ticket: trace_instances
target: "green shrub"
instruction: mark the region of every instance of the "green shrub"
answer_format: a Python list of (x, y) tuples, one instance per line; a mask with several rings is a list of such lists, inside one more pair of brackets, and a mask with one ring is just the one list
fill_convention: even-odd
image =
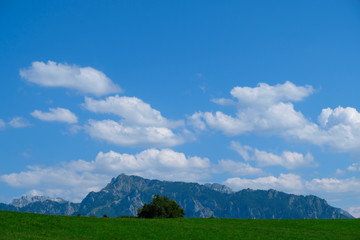
[(162, 197), (158, 195), (155, 195), (155, 196), (149, 204), (145, 204), (142, 208), (138, 209), (138, 217), (141, 218), (183, 218), (185, 214), (183, 209), (176, 203), (177, 202), (166, 197)]

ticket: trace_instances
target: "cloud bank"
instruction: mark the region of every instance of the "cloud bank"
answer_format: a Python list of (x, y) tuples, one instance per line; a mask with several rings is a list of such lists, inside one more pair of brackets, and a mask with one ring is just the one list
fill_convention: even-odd
[(214, 113), (210, 112), (197, 112), (188, 118), (188, 122), (195, 128), (200, 131), (211, 129), (219, 130), (228, 136), (235, 136), (247, 133), (266, 134), (278, 135), (288, 139), (293, 139), (302, 141), (321, 146), (327, 146), (339, 151), (354, 151), (360, 147), (360, 113), (354, 108), (348, 107), (344, 108), (340, 106), (334, 109), (328, 108), (322, 110), (318, 118), (318, 123), (313, 122), (308, 119), (300, 112), (295, 110), (293, 102), (301, 101), (314, 92), (311, 86), (297, 86), (290, 82), (286, 82), (283, 84), (278, 84), (273, 86), (263, 83), (254, 88), (246, 87), (234, 87), (230, 93), (235, 100), (231, 99), (216, 99), (212, 101), (221, 105), (231, 105), (237, 108), (234, 116), (226, 114), (220, 111)]
[(49, 196), (62, 197), (72, 200), (80, 201), (90, 191), (98, 191), (108, 183), (112, 177), (119, 175), (121, 173), (131, 174), (153, 179), (170, 180), (179, 180), (196, 181), (208, 177), (210, 163), (210, 159), (193, 156), (186, 156), (185, 154), (168, 149), (157, 149), (151, 148), (134, 155), (130, 154), (122, 154), (112, 151), (105, 153), (99, 152), (94, 161), (87, 161), (81, 160), (65, 162), (59, 166), (53, 167), (46, 167), (30, 166), (27, 171), (2, 175), (0, 176), (0, 180), (13, 187), (29, 189), (33, 191), (41, 192)]

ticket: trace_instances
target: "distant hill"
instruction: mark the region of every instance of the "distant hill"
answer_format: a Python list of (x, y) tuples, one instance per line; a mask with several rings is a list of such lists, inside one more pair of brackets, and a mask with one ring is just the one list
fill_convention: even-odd
[(210, 217), (221, 218), (271, 219), (328, 219), (353, 218), (350, 214), (341, 209), (330, 206), (325, 200), (312, 195), (308, 196), (303, 196), (288, 194), (274, 190), (257, 190), (245, 189), (234, 193), (229, 187), (219, 184), (207, 184), (203, 185), (196, 183), (174, 182), (145, 179), (137, 176), (129, 176), (122, 174), (115, 178), (113, 178), (109, 184), (99, 192), (90, 192), (79, 205), (60, 199), (54, 199), (46, 197), (24, 197), (15, 200), (9, 204), (0, 204), (0, 210), (5, 210), (60, 215), (75, 215), (79, 213), (84, 216), (96, 216), (101, 217), (105, 214), (110, 217), (125, 216), (137, 216), (137, 209), (142, 207), (145, 203), (149, 203), (155, 194), (159, 194), (175, 200), (185, 211), (185, 217), (206, 218)]

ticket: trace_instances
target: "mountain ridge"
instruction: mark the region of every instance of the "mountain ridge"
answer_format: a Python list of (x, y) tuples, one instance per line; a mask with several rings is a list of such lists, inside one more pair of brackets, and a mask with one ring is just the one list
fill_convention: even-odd
[(19, 211), (30, 211), (32, 207), (36, 207), (37, 213), (64, 215), (73, 215), (80, 214), (84, 216), (94, 216), (101, 217), (105, 214), (110, 217), (127, 216), (137, 216), (137, 209), (142, 207), (146, 203), (150, 202), (155, 194), (163, 195), (175, 200), (185, 211), (185, 217), (199, 217), (206, 218), (210, 217), (225, 218), (279, 219), (323, 219), (354, 218), (350, 214), (341, 209), (330, 206), (325, 200), (313, 195), (308, 196), (289, 194), (272, 189), (268, 190), (260, 190), (244, 189), (240, 191), (234, 192), (227, 186), (215, 183), (209, 184), (164, 181), (147, 179), (137, 176), (129, 176), (121, 173), (118, 177), (114, 177), (104, 188), (97, 192), (91, 192), (83, 199), (81, 203), (72, 203), (59, 198), (54, 200), (43, 198), (43, 201), (38, 200), (21, 208), (12, 205), (0, 204), (0, 210), (7, 207)]
[(21, 198), (13, 199), (11, 203), (8, 204), (0, 203), (0, 210), (4, 210), (22, 212), (36, 213), (40, 214), (59, 215), (72, 215), (77, 212), (80, 205), (80, 203), (74, 203), (65, 200), (61, 198), (53, 198), (46, 196), (22, 196)]

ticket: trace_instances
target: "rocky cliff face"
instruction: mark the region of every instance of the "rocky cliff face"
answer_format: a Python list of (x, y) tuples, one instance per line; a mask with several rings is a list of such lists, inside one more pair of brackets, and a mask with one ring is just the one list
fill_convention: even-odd
[(55, 202), (62, 203), (66, 202), (66, 201), (60, 198), (53, 198), (45, 196), (22, 196), (22, 197), (17, 199), (13, 199), (10, 205), (12, 205), (15, 207), (21, 208), (33, 203), (38, 202), (52, 201)]
[(227, 194), (233, 193), (232, 189), (230, 187), (216, 183), (207, 183), (203, 185), (213, 190), (218, 191), (224, 193), (229, 193)]
[(238, 192), (233, 192), (228, 187), (218, 184), (208, 184), (202, 185), (195, 183), (173, 182), (150, 180), (134, 176), (127, 176), (123, 174), (112, 180), (105, 188), (98, 192), (90, 192), (81, 203), (78, 212), (86, 216), (102, 216), (105, 214), (111, 217), (120, 216), (136, 216), (138, 208), (151, 201), (152, 197), (156, 194), (163, 195), (175, 200), (185, 211), (185, 217), (206, 217), (241, 218), (266, 219), (324, 219), (353, 218), (350, 214), (340, 209), (329, 206), (326, 201), (315, 196), (299, 196), (271, 190), (266, 191), (246, 189)]
[(0, 210), (16, 211), (23, 212), (27, 212), (43, 214), (58, 215), (72, 215), (77, 212), (80, 204), (78, 203), (72, 203), (63, 199), (59, 198), (52, 198), (44, 196), (33, 196), (35, 197), (28, 196), (24, 196), (18, 199), (14, 199), (10, 204), (0, 204)]

